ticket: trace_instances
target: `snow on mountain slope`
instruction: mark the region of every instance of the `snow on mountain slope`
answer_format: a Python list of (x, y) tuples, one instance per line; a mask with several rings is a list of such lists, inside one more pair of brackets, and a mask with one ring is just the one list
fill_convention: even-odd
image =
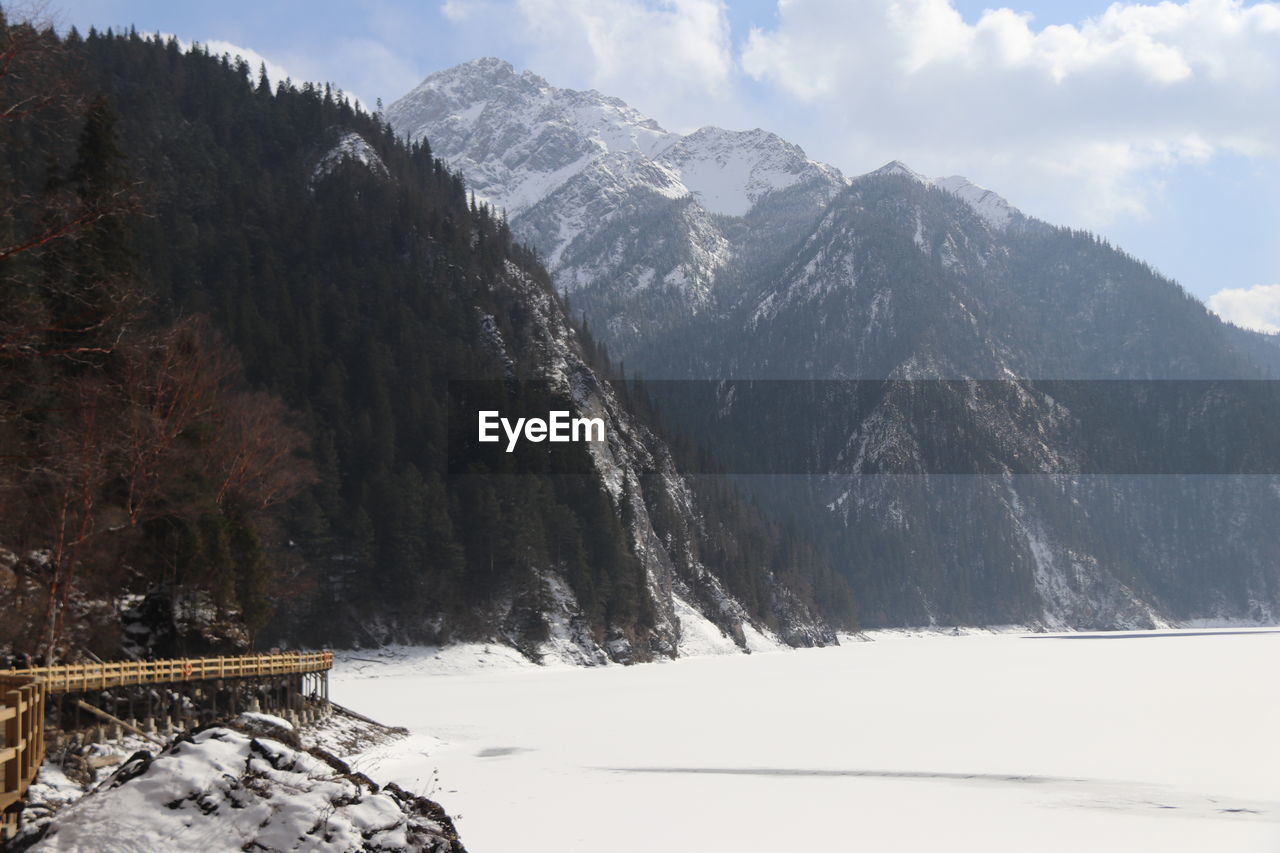
[(659, 160), (679, 175), (685, 185), (701, 206), (713, 213), (743, 217), (765, 195), (806, 180), (825, 180), (836, 186), (844, 181), (838, 169), (809, 159), (801, 149), (772, 133), (759, 129), (737, 132), (714, 127), (704, 127), (684, 137), (661, 153)]
[(965, 177), (957, 175), (936, 179), (931, 179), (915, 171), (900, 161), (895, 160), (860, 177), (904, 176), (927, 186), (935, 187), (958, 197), (971, 207), (988, 225), (998, 230), (1005, 229), (1015, 217), (1022, 217), (1021, 213), (997, 193), (975, 184)]
[[(515, 235), (541, 252), (560, 290), (573, 293), (575, 308), (584, 312), (593, 326), (607, 328), (612, 350), (625, 357), (630, 344), (675, 327), (707, 309), (716, 280), (752, 244), (788, 233), (788, 225), (816, 215), (847, 183), (838, 170), (808, 158), (800, 148), (764, 130), (732, 131), (708, 126), (684, 136), (669, 132), (621, 101), (595, 92), (555, 88), (542, 78), (497, 59), (479, 59), (431, 75), (386, 111), (395, 131), (414, 140), (426, 138), (435, 154), (462, 173), (476, 195), (506, 212)], [(748, 227), (728, 227), (721, 217), (756, 217)], [(761, 212), (771, 204), (777, 209), (772, 215)]]
[(936, 180), (935, 185), (965, 201), (990, 225), (998, 229), (1004, 229), (1015, 216), (1021, 215), (1019, 211), (1011, 206), (1005, 199), (996, 193), (975, 184), (961, 176), (952, 176)]
[(436, 154), (464, 173), (475, 192), (514, 218), (606, 157), (612, 164), (606, 169), (622, 183), (651, 176), (657, 189), (669, 195), (673, 176), (683, 195), (693, 195), (710, 213), (743, 216), (763, 195), (807, 179), (824, 178), (836, 183), (843, 182), (837, 169), (808, 159), (800, 148), (760, 129), (736, 132), (708, 126), (686, 136), (669, 132), (621, 101), (595, 92), (556, 88), (532, 72), (517, 73), (509, 63), (485, 57), (433, 74), (387, 109), (387, 118), (397, 130), (413, 139), (427, 138)]
[(334, 145), (317, 163), (312, 174), (312, 184), (322, 180), (344, 163), (349, 162), (359, 163), (381, 177), (387, 177), (389, 173), (385, 164), (377, 152), (364, 137), (357, 133), (348, 131), (343, 133)]
[(518, 74), (508, 62), (485, 57), (430, 75), (420, 85), (386, 109), (387, 119), (398, 132), (416, 141), (426, 136), (434, 152), (463, 173), (476, 194), (514, 217), (586, 169), (599, 157), (623, 153), (645, 158), (679, 139), (619, 100), (592, 91), (584, 92), (552, 87), (544, 79), (528, 71)]
[(901, 161), (894, 160), (860, 177), (866, 177), (903, 176), (929, 186), (933, 184), (932, 180), (913, 170)]
[[(863, 624), (989, 624), (1005, 622), (1072, 628), (1141, 627), (1190, 618), (1264, 619), (1277, 608), (1273, 534), (1262, 520), (1275, 517), (1275, 497), (1250, 478), (1151, 478), (1111, 476), (1096, 443), (1076, 426), (1098, 410), (1099, 378), (1249, 378), (1262, 375), (1232, 352), (1223, 328), (1173, 284), (1094, 239), (1008, 213), (968, 182), (929, 183), (898, 162), (853, 180), (800, 242), (777, 254), (762, 274), (722, 297), (716, 311), (630, 360), (642, 374), (707, 379), (813, 380), (822, 391), (808, 404), (805, 383), (776, 383), (795, 397), (770, 396), (771, 383), (730, 385), (735, 403), (689, 418), (725, 465), (749, 467), (766, 454), (786, 455), (785, 443), (794, 439), (798, 457), (815, 461), (788, 469), (847, 475), (813, 479), (789, 493), (770, 480), (770, 506), (810, 521), (814, 535), (830, 536), (837, 565), (850, 567), (864, 606)], [(748, 412), (786, 412), (786, 441), (761, 438)], [(1037, 472), (1092, 471), (1096, 477), (1014, 477), (1029, 459)], [(1111, 434), (1102, 447), (1145, 446), (1149, 437), (1133, 432), (1127, 440)], [(920, 427), (945, 411), (943, 439), (935, 444)], [(1030, 376), (1027, 386), (990, 381), (938, 383), (917, 380), (1000, 380)], [(962, 469), (1000, 476), (915, 476)], [(911, 380), (879, 386), (831, 380)], [(1242, 439), (1225, 435), (1206, 446), (1226, 447)]]
[[(514, 223), (539, 202), (547, 200), (584, 175), (598, 197), (641, 185), (666, 198), (691, 197), (708, 212), (741, 217), (766, 195), (804, 181), (824, 181), (837, 188), (845, 181), (835, 168), (808, 159), (800, 148), (763, 129), (737, 132), (707, 126), (685, 137), (668, 131), (619, 100), (594, 92), (557, 88), (531, 72), (518, 73), (505, 61), (486, 57), (433, 74), (387, 109), (387, 118), (397, 131), (413, 139), (427, 138), (434, 152), (464, 174), (476, 194), (506, 212)], [(552, 258), (588, 226), (579, 223), (545, 239), (540, 247)]]
[[(560, 290), (574, 294), (574, 303), (594, 327), (606, 329), (611, 349), (624, 357), (640, 342), (677, 328), (714, 306), (717, 284), (769, 261), (770, 254), (803, 237), (849, 181), (836, 168), (809, 158), (801, 148), (763, 129), (736, 131), (707, 126), (683, 136), (669, 131), (621, 101), (598, 93), (557, 88), (530, 71), (518, 72), (506, 61), (485, 57), (433, 74), (387, 109), (387, 118), (399, 134), (428, 141), (434, 153), (462, 173), (477, 196), (506, 212), (515, 235), (542, 252)], [(957, 177), (935, 184), (969, 203), (992, 228), (1003, 228), (1015, 213), (1001, 198)], [(868, 175), (905, 175), (930, 187), (936, 183), (895, 160)]]
[[(532, 659), (591, 665), (707, 652), (707, 636), (721, 635), (719, 645), (748, 651), (776, 647), (778, 640), (797, 647), (835, 642), (835, 634), (825, 621), (773, 574), (762, 579), (769, 610), (753, 616), (698, 554), (706, 547), (698, 541), (707, 521), (699, 514), (692, 486), (679, 474), (669, 448), (643, 421), (633, 418), (612, 384), (601, 380), (584, 359), (576, 341), (576, 333), (548, 290), (512, 264), (501, 282), (494, 282), (494, 289), (519, 300), (525, 308), (525, 348), (538, 378), (572, 402), (573, 410), (605, 420), (607, 441), (590, 443), (588, 450), (611, 502), (629, 507), (629, 538), (654, 610), (644, 631), (611, 631), (602, 637), (594, 634), (573, 591), (554, 570), (537, 571), (543, 585), (541, 617), (546, 625), (545, 635), (534, 643), (510, 633), (504, 637)], [(659, 493), (670, 512), (683, 519), (680, 530), (665, 530), (652, 514)], [(516, 612), (514, 600), (507, 614)], [(497, 346), (512, 346), (498, 339)]]

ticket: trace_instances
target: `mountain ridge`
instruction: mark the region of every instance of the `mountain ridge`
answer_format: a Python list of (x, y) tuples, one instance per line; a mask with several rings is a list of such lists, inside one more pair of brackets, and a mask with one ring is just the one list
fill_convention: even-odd
[[(911, 380), (956, 379), (1028, 380), (1019, 386), (897, 384), (870, 409), (837, 394), (820, 409), (783, 411), (786, 426), (809, 448), (803, 469), (853, 475), (885, 459), (887, 470), (929, 469), (913, 418), (932, 405), (967, 425), (948, 468), (966, 470), (1062, 454), (1037, 430), (1088, 410), (1089, 398), (1050, 402), (1035, 380), (1261, 378), (1278, 375), (1272, 347), (1227, 325), (1175, 283), (1094, 236), (1027, 217), (996, 193), (958, 176), (930, 180), (897, 160), (851, 179), (813, 164), (785, 173), (794, 179), (751, 196), (749, 169), (732, 171), (732, 215), (712, 210), (656, 155), (635, 148), (582, 162), (572, 177), (510, 215), (511, 229), (545, 256), (557, 286), (626, 366), (651, 379)], [(775, 514), (797, 515), (853, 581), (873, 624), (1037, 624), (1060, 627), (1137, 627), (1174, 619), (1280, 613), (1280, 593), (1263, 518), (1277, 510), (1276, 495), (1262, 485), (1170, 479), (1165, 490), (1123, 479), (1010, 480), (995, 477), (971, 481), (856, 479), (846, 486), (810, 480), (756, 492)], [(777, 451), (760, 445), (734, 408), (711, 402), (702, 411), (665, 410), (732, 458)], [(482, 182), (489, 153), (456, 136), (441, 154), (472, 180), (466, 161), (479, 161)], [(432, 138), (432, 121), (404, 122), (416, 96), (410, 93), (388, 113), (398, 133)], [(1122, 505), (1133, 506), (1131, 534), (1100, 521)], [(1250, 507), (1246, 534), (1224, 537), (1242, 507)], [(728, 145), (750, 144), (750, 135), (697, 131)], [(737, 162), (749, 155), (720, 151), (716, 162)], [(523, 134), (517, 110), (509, 132)], [(624, 167), (652, 163), (653, 172)]]

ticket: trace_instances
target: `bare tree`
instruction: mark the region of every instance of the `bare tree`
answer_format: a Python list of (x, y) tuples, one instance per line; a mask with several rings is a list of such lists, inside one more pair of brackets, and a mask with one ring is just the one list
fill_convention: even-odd
[(130, 526), (139, 525), (157, 501), (172, 491), (169, 484), (176, 472), (191, 468), (198, 453), (192, 433), (199, 424), (214, 424), (228, 385), (240, 368), (227, 347), (219, 342), (203, 318), (188, 318), (129, 347), (122, 357), (121, 381), (127, 412), (120, 425), (119, 445), (123, 461), (125, 490), (124, 503)]
[(50, 573), (44, 623), (46, 632), (46, 658), (51, 659), (61, 636), (70, 599), (84, 563), (83, 554), (90, 540), (98, 531), (98, 511), (104, 486), (112, 473), (109, 421), (116, 410), (113, 390), (96, 376), (75, 381), (68, 390), (70, 409), (63, 423), (51, 430), (48, 452), (43, 461), (41, 473), (51, 488), (41, 489), (51, 501), (52, 543), (49, 565)]
[(263, 392), (241, 392), (227, 396), (220, 408), (217, 419), (218, 425), (208, 457), (212, 472), (218, 480), (217, 500), (221, 505), (234, 496), (256, 511), (269, 509), (293, 497), (316, 480), (314, 471), (301, 455), (309, 444), (306, 434), (288, 424), (287, 409), (279, 398)]

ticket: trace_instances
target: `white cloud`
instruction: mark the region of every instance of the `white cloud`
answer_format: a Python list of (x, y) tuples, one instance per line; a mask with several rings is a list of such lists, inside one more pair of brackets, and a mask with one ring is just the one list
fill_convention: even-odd
[(340, 75), (343, 87), (357, 94), (367, 107), (381, 98), (389, 103), (417, 85), (423, 75), (414, 63), (381, 40), (365, 37), (348, 37), (338, 41), (323, 59), (323, 65), (314, 61), (313, 57), (290, 57), (290, 65), (296, 64), (305, 71), (310, 70), (312, 79), (327, 75)]
[[(313, 69), (305, 57), (291, 56), (287, 62), (287, 66), (301, 72), (301, 76), (290, 72), (285, 65), (267, 58), (257, 51), (220, 39), (190, 41), (178, 38), (178, 45), (185, 51), (197, 46), (213, 56), (227, 56), (233, 61), (241, 57), (249, 66), (249, 78), (256, 83), (261, 69), (265, 68), (269, 84), (274, 88), (287, 79), (299, 87), (308, 81), (322, 86), (327, 83), (337, 86), (336, 92), (344, 97), (351, 103), (365, 109), (370, 109), (357, 95), (324, 76), (323, 72), (307, 73)], [(173, 37), (167, 34), (160, 34), (160, 38), (167, 39)]]
[(1212, 295), (1208, 301), (1208, 307), (1224, 319), (1244, 327), (1271, 333), (1280, 332), (1280, 284), (1274, 285), (1258, 285), (1250, 288), (1224, 289)]
[(440, 5), (441, 13), (449, 20), (455, 22), (461, 22), (470, 16), (474, 10), (475, 3), (470, 3), (465, 0), (446, 0)]
[(1248, 6), (1234, 0), (1192, 0), (1151, 5), (1115, 3), (1098, 17), (1072, 25), (1036, 27), (1033, 17), (1006, 9), (988, 10), (972, 25), (946, 0), (780, 0), (776, 25), (750, 32), (740, 58), (743, 70), (756, 80), (804, 103), (818, 118), (811, 133), (839, 141), (828, 148), (843, 167), (870, 167), (896, 157), (932, 175), (958, 171), (999, 187), (1033, 213), (1045, 210), (1095, 227), (1125, 216), (1142, 216), (1159, 197), (1161, 177), (1175, 167), (1206, 162), (1222, 151), (1275, 158), (1280, 137), (1280, 92), (1280, 2), (1261, 2)]
[[(268, 78), (272, 86), (292, 77), (285, 67), (268, 59), (256, 51), (242, 47), (224, 40), (213, 39), (193, 43), (204, 47), (207, 52), (215, 56), (225, 55), (230, 56), (233, 60), (237, 57), (243, 58), (250, 66), (250, 72), (255, 80), (261, 68), (265, 66)], [(179, 44), (185, 50), (194, 44), (180, 39)]]

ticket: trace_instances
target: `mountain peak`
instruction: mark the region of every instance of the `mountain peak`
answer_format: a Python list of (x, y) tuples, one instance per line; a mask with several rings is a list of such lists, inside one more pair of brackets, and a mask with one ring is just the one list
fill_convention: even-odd
[(893, 160), (863, 176), (904, 176), (928, 186), (933, 184), (932, 180), (913, 170), (899, 160)]
[(624, 152), (651, 153), (678, 138), (621, 101), (596, 93), (557, 88), (530, 71), (519, 72), (507, 61), (486, 56), (434, 73), (387, 109), (387, 119), (399, 133), (414, 139), (428, 138), (434, 152), (462, 172), (478, 196), (515, 216), (597, 158)]
[(422, 98), (435, 94), (453, 101), (472, 101), (494, 89), (500, 90), (523, 89), (530, 92), (550, 88), (546, 80), (528, 71), (518, 72), (511, 63), (497, 57), (483, 57), (464, 62), (429, 75), (408, 94), (396, 102), (415, 97)]
[(978, 215), (995, 229), (1004, 229), (1016, 215), (1021, 215), (1019, 211), (1011, 205), (1003, 197), (992, 191), (975, 184), (962, 176), (952, 176), (938, 179), (936, 186), (958, 197), (968, 203)]
[(437, 82), (470, 78), (476, 78), (488, 80), (505, 80), (525, 79), (544, 86), (548, 85), (544, 79), (528, 71), (518, 72), (510, 62), (496, 57), (482, 57), (460, 63), (454, 66), (428, 75), (420, 86), (433, 81)]
[(457, 65), (438, 73), (445, 74), (457, 72), (498, 73), (515, 74), (515, 70), (511, 63), (498, 57), (488, 56), (462, 62)]

